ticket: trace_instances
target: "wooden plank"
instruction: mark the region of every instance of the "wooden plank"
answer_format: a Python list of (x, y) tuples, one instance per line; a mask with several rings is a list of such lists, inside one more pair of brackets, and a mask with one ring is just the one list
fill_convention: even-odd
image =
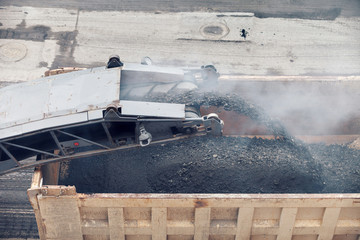
[[(151, 207), (144, 207), (141, 205), (137, 206), (127, 205), (124, 209), (124, 219), (129, 220), (151, 220)], [(101, 204), (100, 206), (102, 206)]]
[(260, 219), (267, 220), (275, 220), (279, 221), (281, 215), (282, 209), (283, 208), (275, 207), (259, 207), (254, 210), (254, 214), (253, 219), (256, 220), (262, 220)]
[(127, 240), (129, 235), (145, 236), (146, 235), (151, 237), (152, 233), (151, 223), (149, 220), (149, 224), (142, 222), (144, 223), (139, 222), (138, 226), (127, 226), (127, 224), (125, 224), (125, 229), (126, 240)]
[[(311, 220), (311, 219), (302, 220), (296, 219), (295, 224), (293, 231), (293, 235), (318, 235), (322, 220), (322, 216), (321, 219), (315, 219)], [(314, 208), (314, 211), (316, 211), (316, 208)], [(298, 211), (299, 213), (299, 208)], [(298, 214), (297, 217), (298, 219)]]
[(181, 208), (176, 208), (168, 207), (167, 210), (167, 219), (169, 224), (169, 221), (184, 221), (193, 222), (195, 217), (195, 208), (185, 208), (187, 207)]
[(293, 231), (295, 223), (297, 211), (297, 208), (283, 208), (281, 214), (279, 225), (279, 232), (277, 238), (277, 240), (284, 240), (291, 239), (292, 235), (293, 235)]
[(237, 225), (237, 221), (235, 220), (215, 220), (211, 218), (210, 229), (209, 233), (211, 237), (209, 238), (213, 239), (216, 236), (232, 235), (232, 240), (234, 240), (234, 236), (236, 235)]
[(43, 224), (45, 224), (45, 229), (46, 239), (83, 239), (80, 218), (80, 214), (76, 199), (71, 197), (64, 196), (58, 197), (43, 197), (40, 195), (38, 199)]
[(219, 208), (216, 207), (212, 208), (211, 209), (211, 219), (214, 220), (218, 219), (219, 220), (237, 220), (238, 218), (238, 208), (231, 208), (223, 207)]
[(125, 212), (125, 208), (124, 211), (124, 229), (126, 237), (126, 239), (127, 239), (129, 235), (138, 235), (140, 236), (147, 235), (151, 237), (152, 233), (152, 231), (151, 220), (128, 220), (126, 217)]
[[(286, 207), (354, 207), (353, 199), (345, 199), (342, 201), (339, 199), (328, 199), (324, 200), (314, 199), (304, 199), (303, 201), (295, 199), (280, 200), (270, 199), (229, 199), (225, 198), (221, 200), (217, 199), (208, 199), (208, 207), (217, 206), (220, 204), (224, 206), (239, 207), (254, 207), (256, 208), (269, 207), (279, 208)], [(119, 198), (97, 198), (97, 196), (93, 196), (93, 198), (84, 198), (80, 199), (82, 206), (91, 207), (103, 206), (106, 207), (136, 207), (140, 206), (153, 207), (161, 207), (165, 206), (174, 207), (190, 207), (194, 205), (192, 199), (154, 199), (150, 202), (145, 199), (125, 199), (127, 198), (118, 199), (122, 197), (120, 195)]]
[(126, 236), (126, 240), (152, 240), (152, 238), (151, 234), (149, 235), (128, 235)]
[(337, 223), (341, 208), (332, 208), (328, 207), (330, 208), (326, 208), (324, 214), (321, 227), (320, 228), (319, 233), (318, 240), (331, 240), (333, 237)]
[(209, 238), (210, 218), (211, 209), (209, 208), (196, 208), (195, 211), (195, 229), (194, 240), (208, 240)]
[[(179, 201), (185, 199), (189, 200), (194, 204), (194, 200), (199, 201), (199, 199), (204, 200), (214, 199), (219, 200), (236, 200), (240, 199), (255, 200), (269, 200), (280, 201), (284, 200), (291, 201), (295, 201), (299, 200), (303, 201), (307, 200), (311, 200), (318, 203), (320, 199), (325, 201), (330, 200), (336, 199), (341, 200), (357, 200), (360, 207), (360, 193), (330, 194), (238, 194), (234, 193), (226, 194), (184, 194), (175, 194), (141, 193), (137, 194), (131, 193), (99, 193), (97, 194), (80, 194), (78, 195), (84, 198), (88, 196), (91, 198), (97, 197), (112, 198), (142, 199), (147, 199), (145, 200), (151, 204), (153, 199), (171, 199)], [(212, 207), (218, 207), (217, 205)]]
[(190, 235), (193, 237), (195, 230), (194, 222), (190, 221), (176, 221), (167, 219), (167, 230), (168, 238), (171, 236), (178, 235), (183, 235), (181, 236)]
[(152, 208), (152, 233), (152, 240), (166, 240), (167, 236), (167, 208)]
[(72, 196), (76, 196), (77, 193), (76, 192), (75, 186), (70, 186), (52, 185), (46, 185), (40, 188), (41, 195), (43, 196), (67, 196), (65, 195)]
[(358, 220), (338, 220), (337, 227), (336, 225), (335, 233), (336, 235), (349, 234), (360, 234), (360, 219)]
[[(256, 235), (277, 235), (279, 231), (279, 221), (277, 220), (253, 220), (253, 223), (251, 232), (252, 236)], [(276, 240), (276, 236), (275, 237)]]
[(193, 235), (178, 235), (180, 236), (176, 235), (170, 235), (167, 240), (193, 240)]
[(32, 176), (31, 188), (27, 190), (27, 192), (28, 198), (32, 207), (33, 207), (37, 225), (38, 227), (38, 231), (40, 239), (45, 239), (45, 232), (44, 225), (42, 221), (42, 217), (40, 211), (38, 201), (38, 197), (37, 197), (40, 191), (39, 188), (41, 187), (42, 181), (42, 176), (41, 167), (37, 167), (34, 171), (33, 178)]
[(302, 207), (298, 208), (296, 220), (322, 220), (324, 214), (325, 208), (315, 208), (313, 207), (309, 208), (305, 208)]
[(235, 240), (246, 240), (250, 239), (251, 232), (253, 219), (254, 213), (254, 208), (239, 208), (238, 212), (237, 223), (237, 229), (236, 233)]
[[(110, 236), (109, 229), (107, 222), (105, 223), (98, 223), (100, 222), (94, 223), (86, 222), (84, 226), (83, 224), (82, 230), (82, 234), (85, 235), (93, 235), (93, 236), (97, 235)], [(105, 225), (107, 226), (104, 226)]]
[[(166, 239), (168, 234), (173, 237), (181, 235), (192, 236), (197, 240), (226, 237), (231, 236), (237, 240), (248, 239), (254, 235), (265, 235), (280, 239), (291, 239), (292, 234), (304, 236), (309, 235), (319, 235), (319, 239), (332, 239), (335, 229), (338, 234), (356, 234), (359, 221), (360, 194), (329, 194), (319, 195), (305, 194), (301, 195), (283, 194), (256, 195), (248, 194), (150, 194), (76, 194), (75, 189), (69, 187), (69, 193), (59, 186), (34, 187), (40, 184), (38, 176), (32, 191), (39, 191), (44, 195), (38, 195), (41, 216), (39, 226), (43, 225), (46, 230), (46, 238), (60, 238), (79, 239), (82, 234), (89, 235), (108, 235), (110, 239), (125, 239), (125, 235), (133, 237), (152, 237), (152, 239)], [(78, 229), (77, 216), (80, 207), (82, 219), (88, 221)], [(349, 207), (341, 212), (340, 207)], [(337, 218), (343, 221), (337, 223)]]
[(109, 236), (105, 235), (84, 235), (84, 236), (83, 240), (108, 240), (110, 239)]
[(45, 240), (46, 239), (45, 236), (45, 230), (44, 228), (45, 224), (43, 224), (41, 214), (39, 209), (34, 209), (35, 217), (38, 228), (39, 237), (41, 240)]
[[(32, 205), (34, 212), (38, 229), (39, 236), (41, 240), (44, 239), (45, 239), (45, 230), (44, 228), (45, 226), (42, 221), (43, 221), (40, 210), (37, 197), (39, 193), (39, 190), (35, 188), (31, 189), (28, 189), (27, 192), (30, 203)], [(35, 174), (34, 175), (35, 177)]]
[(41, 167), (36, 167), (38, 168), (35, 168), (32, 179), (31, 186), (30, 188), (32, 189), (41, 187), (42, 175)]
[(341, 220), (356, 219), (360, 220), (360, 207), (355, 207), (351, 208), (342, 208), (342, 209), (339, 216), (339, 220)]
[(114, 239), (125, 240), (124, 221), (124, 213), (123, 208), (108, 208), (108, 219), (109, 223), (110, 239), (112, 240)]
[(216, 195), (212, 194), (193, 194), (180, 194), (175, 196), (171, 194), (94, 194), (90, 195), (84, 194), (78, 194), (81, 207), (96, 207), (100, 206), (105, 207), (124, 207), (135, 208), (140, 206), (145, 208), (156, 207), (195, 207), (198, 198), (201, 198), (206, 203), (206, 207), (219, 207), (219, 205), (229, 208), (236, 207), (250, 207), (261, 208), (265, 207), (269, 208), (296, 207), (355, 207), (360, 206), (360, 194), (326, 194), (322, 195), (318, 194), (300, 194), (296, 195), (288, 194), (271, 194), (267, 195), (257, 194), (220, 194)]
[(80, 209), (79, 207), (81, 219), (84, 220), (108, 220), (108, 208), (97, 207), (95, 208), (81, 207)]
[(351, 235), (349, 234), (345, 234), (343, 235), (335, 235), (333, 239), (331, 240), (360, 240), (360, 235), (356, 234)]
[(317, 235), (297, 235), (293, 236), (291, 240), (315, 240), (317, 239)]

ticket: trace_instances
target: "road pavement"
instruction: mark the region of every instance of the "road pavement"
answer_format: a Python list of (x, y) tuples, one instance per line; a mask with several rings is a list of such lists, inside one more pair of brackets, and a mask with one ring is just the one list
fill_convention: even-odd
[[(57, 8), (11, 7), (0, 8), (0, 82), (17, 82), (26, 81), (40, 77), (46, 70), (61, 67), (88, 67), (104, 65), (111, 54), (118, 54), (126, 62), (139, 62), (142, 57), (149, 55), (157, 65), (196, 67), (206, 64), (214, 64), (222, 74), (269, 75), (359, 75), (360, 69), (360, 17), (338, 17), (334, 20), (318, 20), (291, 18), (257, 18), (254, 13), (236, 12), (136, 12), (92, 11)], [(246, 33), (246, 39), (242, 33), (243, 28)]]
[(253, 12), (258, 17), (264, 18), (269, 17), (301, 18), (306, 19), (334, 19), (339, 16), (349, 17), (360, 16), (360, 2), (357, 0), (275, 0), (268, 1), (260, 0), (223, 0), (219, 1), (209, 0), (196, 1), (188, 0), (179, 1), (173, 0), (106, 0), (103, 1), (95, 0), (82, 1), (72, 0), (55, 1), (39, 0), (35, 1), (31, 0), (1, 0), (0, 6), (14, 6), (25, 7), (27, 6), (39, 8), (62, 8), (89, 11), (132, 11), (155, 12), (163, 11), (170, 12), (194, 12), (198, 11), (217, 12)]

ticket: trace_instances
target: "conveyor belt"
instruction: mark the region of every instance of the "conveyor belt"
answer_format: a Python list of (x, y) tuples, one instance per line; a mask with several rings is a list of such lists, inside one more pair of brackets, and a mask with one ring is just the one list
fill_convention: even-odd
[[(123, 116), (118, 112), (113, 110), (109, 110), (104, 117), (104, 119), (100, 120), (38, 131), (33, 133), (20, 135), (12, 138), (0, 140), (0, 175), (24, 169), (59, 161), (91, 156), (111, 151), (149, 145), (152, 142), (161, 142), (174, 140), (192, 135), (202, 135), (208, 133), (215, 135), (221, 135), (223, 123), (215, 114), (211, 114), (201, 117), (179, 119), (179, 118), (170, 119), (149, 117), (144, 118)], [(37, 160), (30, 163), (24, 164), (20, 161), (30, 157), (37, 156)]]

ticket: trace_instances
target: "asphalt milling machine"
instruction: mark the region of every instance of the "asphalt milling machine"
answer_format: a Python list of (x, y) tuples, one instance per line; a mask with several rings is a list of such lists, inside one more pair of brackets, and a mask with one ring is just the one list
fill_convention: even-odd
[[(32, 175), (31, 187), (27, 192), (35, 213), (37, 222), (33, 217), (33, 210), (24, 209), (24, 200), (15, 193), (9, 194), (3, 204), (6, 212), (3, 216), (4, 228), (0, 237), (38, 237), (37, 224), (40, 238), (68, 235), (69, 225), (78, 235), (97, 238), (102, 234), (109, 236), (109, 228), (114, 211), (122, 210), (126, 221), (130, 211), (148, 225), (140, 226), (124, 225), (126, 229), (151, 229), (154, 214), (160, 207), (165, 209), (162, 218), (166, 224), (168, 217), (181, 216), (176, 231), (183, 236), (184, 222), (194, 227), (189, 234), (198, 234), (203, 228), (197, 229), (197, 223), (203, 222), (202, 211), (206, 211), (209, 232), (234, 234), (225, 224), (222, 233), (212, 222), (225, 219), (237, 226), (236, 220), (244, 207), (253, 209), (251, 217), (256, 235), (258, 218), (262, 213), (271, 218), (260, 221), (281, 222), (291, 203), (296, 212), (292, 216), (304, 217), (311, 222), (305, 235), (323, 227), (317, 223), (334, 216), (325, 213), (334, 209), (343, 217), (339, 221), (349, 218), (350, 227), (343, 225), (337, 227), (340, 234), (353, 234), (358, 225), (353, 224), (357, 210), (358, 196), (343, 193), (359, 193), (359, 167), (360, 151), (341, 145), (307, 144), (300, 142), (287, 132), (280, 121), (276, 121), (254, 104), (247, 101), (243, 93), (249, 90), (245, 85), (240, 85), (244, 90), (241, 96), (221, 93), (221, 78), (213, 65), (208, 65), (194, 69), (166, 68), (152, 65), (150, 58), (144, 58), (141, 64), (121, 63), (119, 56), (112, 56), (106, 66), (92, 69), (65, 68), (46, 71), (44, 78), (6, 87), (0, 90), (0, 175), (28, 168), (27, 170), (5, 176), (4, 188), (8, 189), (30, 184), (23, 178)], [(274, 226), (268, 225), (261, 233), (272, 234)], [(247, 117), (257, 123), (253, 129), (246, 121)], [(18, 221), (8, 218), (20, 210)], [(307, 195), (298, 193), (342, 193), (336, 194)], [(243, 135), (242, 129), (254, 134), (250, 137)], [(259, 130), (268, 135), (259, 138)]]
[[(216, 85), (219, 74), (213, 65), (206, 65), (196, 69), (187, 69), (160, 67), (152, 65), (151, 59), (146, 57), (138, 64), (123, 63), (117, 55), (110, 56), (107, 66), (87, 69), (59, 69), (46, 72), (45, 77), (24, 83), (13, 85), (0, 89), (0, 166), (0, 174), (5, 174), (23, 169), (60, 161), (86, 157), (122, 149), (144, 147), (150, 144), (161, 143), (196, 136), (207, 135), (221, 135), (224, 123), (217, 114), (213, 113), (201, 116), (199, 107), (176, 103), (144, 101), (137, 101), (150, 94), (166, 95), (172, 92), (186, 92), (198, 89), (208, 90)], [(22, 161), (31, 157), (33, 161)]]

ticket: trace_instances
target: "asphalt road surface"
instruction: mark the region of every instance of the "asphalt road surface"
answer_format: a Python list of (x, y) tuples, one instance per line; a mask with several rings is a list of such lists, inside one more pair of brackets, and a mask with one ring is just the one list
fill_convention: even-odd
[(360, 16), (360, 2), (357, 0), (282, 0), (273, 0), (269, 1), (259, 0), (226, 0), (218, 1), (210, 0), (198, 1), (186, 0), (182, 1), (156, 0), (148, 1), (150, 0), (113, 0), (101, 1), (97, 0), (81, 1), (72, 0), (56, 1), (38, 0), (40, 1), (24, 0), (1, 0), (0, 6), (17, 6), (22, 7), (27, 6), (36, 7), (76, 9), (88, 11), (139, 11), (156, 12), (160, 11), (179, 12), (209, 11), (220, 12), (224, 11), (229, 12), (254, 12), (257, 17), (282, 17), (295, 18), (318, 19), (334, 19), (339, 16), (351, 17)]
[[(289, 2), (275, 1), (273, 5), (255, 3), (231, 6), (230, 2), (207, 4), (216, 10), (210, 10), (189, 2), (157, 2), (150, 4), (137, 1), (119, 3), (115, 2), (96, 4), (96, 2), (84, 3), (69, 1), (59, 3), (49, 2), (11, 1), (11, 4), (1, 0), (0, 19), (0, 81), (3, 85), (9, 82), (20, 82), (38, 78), (48, 69), (71, 66), (80, 67), (90, 67), (104, 65), (110, 55), (117, 54), (126, 62), (139, 62), (142, 57), (149, 56), (156, 65), (170, 65), (196, 67), (206, 64), (214, 64), (222, 74), (266, 75), (360, 75), (360, 36), (359, 17), (349, 13), (355, 9), (360, 10), (359, 1), (334, 1), (324, 4), (318, 1), (307, 5), (305, 1), (293, 1)], [(266, 11), (272, 11), (272, 17), (264, 18)], [(139, 10), (137, 12), (115, 10)], [(330, 11), (337, 12), (331, 17)]]

